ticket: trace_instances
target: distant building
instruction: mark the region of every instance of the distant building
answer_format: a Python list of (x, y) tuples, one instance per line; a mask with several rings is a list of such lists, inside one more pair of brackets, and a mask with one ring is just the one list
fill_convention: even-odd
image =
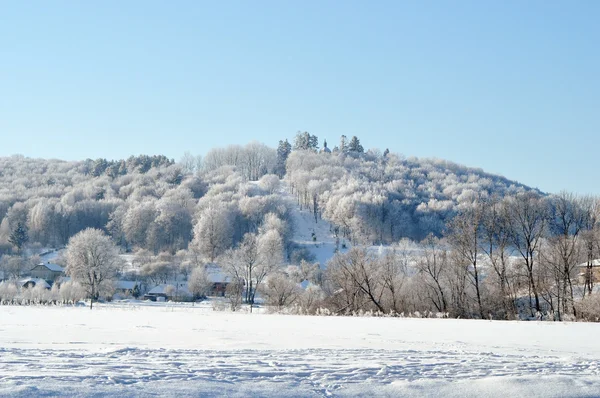
[(147, 300), (156, 301), (164, 301), (168, 300), (179, 301), (187, 301), (191, 299), (192, 295), (189, 291), (187, 287), (187, 282), (174, 282), (167, 284), (161, 284), (156, 286), (146, 293), (143, 298)]
[(588, 269), (587, 263), (583, 263), (578, 265), (577, 267), (579, 271), (579, 275), (578, 275), (580, 283), (585, 283), (586, 279), (586, 274), (591, 271), (591, 277), (594, 284), (600, 283), (600, 258), (592, 261), (591, 265), (591, 269)]
[(331, 153), (331, 151), (328, 147), (327, 145), (327, 141), (325, 139), (323, 146), (323, 147), (320, 152), (323, 153)]
[(40, 278), (27, 278), (19, 280), (19, 285), (24, 288), (33, 288), (39, 285), (43, 286), (46, 289), (50, 289), (50, 285), (44, 279)]
[(56, 264), (48, 262), (49, 263), (41, 263), (34, 267), (30, 272), (32, 278), (38, 278), (43, 279), (50, 282), (54, 282), (60, 277), (64, 275), (64, 271), (62, 267)]
[(224, 297), (226, 293), (226, 289), (230, 282), (229, 276), (223, 273), (220, 267), (214, 266), (207, 266), (207, 274), (208, 278), (212, 284), (210, 291), (208, 292), (208, 296), (217, 296)]
[(137, 298), (140, 295), (141, 287), (140, 283), (136, 281), (132, 281), (118, 280), (115, 285), (115, 293), (124, 296), (132, 296)]

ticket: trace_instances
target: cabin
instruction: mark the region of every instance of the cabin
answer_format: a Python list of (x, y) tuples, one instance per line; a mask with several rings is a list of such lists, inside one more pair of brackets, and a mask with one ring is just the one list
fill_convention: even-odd
[(35, 266), (30, 272), (31, 277), (34, 278), (44, 279), (45, 280), (52, 283), (64, 275), (64, 271), (62, 267), (56, 264), (48, 262), (46, 263), (41, 263)]
[(229, 276), (223, 273), (220, 267), (216, 266), (207, 266), (206, 270), (209, 281), (212, 283), (208, 296), (213, 296), (224, 297), (226, 293), (226, 289), (230, 282)]

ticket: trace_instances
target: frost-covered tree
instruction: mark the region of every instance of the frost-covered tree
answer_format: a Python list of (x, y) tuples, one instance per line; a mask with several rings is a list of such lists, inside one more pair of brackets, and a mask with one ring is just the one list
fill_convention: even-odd
[(264, 284), (262, 285), (261, 292), (265, 299), (266, 304), (277, 311), (280, 311), (296, 303), (302, 294), (302, 290), (298, 284), (293, 281), (290, 277), (283, 272), (276, 272), (269, 276)]
[(363, 153), (364, 149), (362, 145), (360, 144), (360, 140), (355, 136), (353, 136), (348, 144), (348, 151), (350, 152), (359, 153)]
[(84, 288), (87, 295), (90, 300), (90, 309), (92, 308), (93, 302), (112, 288), (112, 280), (120, 266), (121, 261), (116, 247), (109, 237), (105, 235), (102, 231), (95, 229), (85, 229), (70, 239), (66, 249), (66, 258), (67, 266), (65, 270), (66, 274), (70, 276), (74, 282), (78, 283)]
[(202, 210), (199, 215), (198, 220), (194, 228), (194, 237), (192, 241), (191, 246), (206, 259), (206, 261), (212, 262), (227, 249), (231, 247), (233, 235), (233, 214), (228, 206), (216, 204), (218, 205), (212, 205)]
[(188, 287), (189, 291), (193, 294), (196, 299), (204, 297), (208, 295), (210, 291), (212, 284), (209, 278), (204, 266), (200, 266), (195, 268), (194, 268), (188, 280)]
[(244, 281), (244, 302), (250, 305), (251, 312), (254, 304), (257, 290), (266, 277), (277, 269), (283, 262), (283, 242), (276, 230), (269, 230), (259, 235), (247, 233), (237, 248), (228, 250), (222, 257), (221, 262), (225, 270), (234, 281)]
[(316, 135), (312, 135), (307, 132), (302, 132), (298, 131), (296, 135), (294, 142), (294, 150), (304, 150), (316, 152), (319, 147), (318, 142), (318, 138)]

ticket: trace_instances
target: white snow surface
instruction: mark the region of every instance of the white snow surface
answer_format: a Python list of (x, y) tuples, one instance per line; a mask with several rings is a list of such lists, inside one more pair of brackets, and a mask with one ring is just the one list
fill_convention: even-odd
[(282, 396), (321, 397), (325, 396), (456, 397), (472, 396), (491, 397), (529, 396), (540, 397), (600, 397), (600, 345), (597, 340), (600, 325), (587, 323), (513, 322), (471, 320), (302, 316), (214, 312), (209, 305), (176, 304), (114, 303), (99, 305), (91, 311), (85, 307), (0, 306), (0, 396), (119, 396), (123, 397), (154, 396)]
[[(294, 226), (294, 233), (292, 241), (301, 247), (305, 247), (308, 251), (314, 255), (315, 261), (320, 263), (321, 267), (324, 268), (328, 261), (335, 255), (336, 246), (336, 238), (332, 230), (331, 224), (326, 220), (320, 217), (315, 221), (314, 214), (306, 209), (301, 210), (296, 204), (296, 200), (283, 188), (281, 193), (292, 205), (292, 214)], [(343, 253), (347, 251), (351, 244), (341, 236), (339, 239), (339, 251)], [(346, 248), (341, 247), (344, 242), (346, 244)], [(315, 234), (315, 240), (313, 240), (312, 232)]]

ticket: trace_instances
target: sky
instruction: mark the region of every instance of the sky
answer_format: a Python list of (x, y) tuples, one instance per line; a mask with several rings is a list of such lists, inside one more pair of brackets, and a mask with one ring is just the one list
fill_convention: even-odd
[(600, 7), (599, 1), (213, 1), (107, 1), (99, 2), (44, 1), (0, 3), (0, 156), (14, 155), (71, 160), (98, 158), (118, 159), (140, 154), (162, 154), (178, 160), (186, 151), (202, 155), (212, 148), (256, 140), (275, 147), (280, 139), (292, 139), (297, 131), (307, 131), (334, 146), (342, 135), (358, 137), (365, 148), (379, 148), (409, 156), (441, 158), (499, 174), (547, 192), (566, 190), (581, 194), (600, 194), (597, 153), (600, 143)]

